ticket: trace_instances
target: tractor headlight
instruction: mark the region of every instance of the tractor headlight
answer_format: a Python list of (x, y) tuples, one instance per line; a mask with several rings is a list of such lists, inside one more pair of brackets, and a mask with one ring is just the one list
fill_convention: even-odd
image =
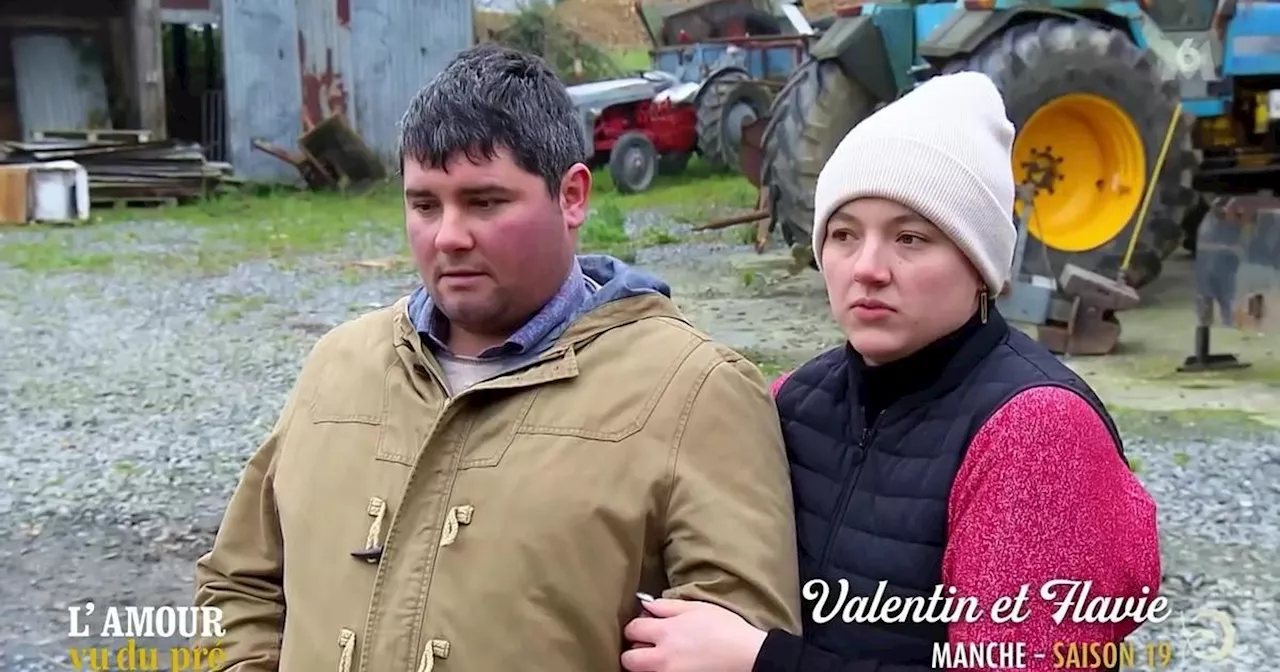
[(1280, 90), (1271, 90), (1267, 93), (1266, 100), (1266, 117), (1268, 121), (1273, 122), (1280, 121)]

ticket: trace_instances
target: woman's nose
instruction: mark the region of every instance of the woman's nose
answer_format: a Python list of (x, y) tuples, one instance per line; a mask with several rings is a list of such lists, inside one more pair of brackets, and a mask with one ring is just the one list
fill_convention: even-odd
[(855, 282), (865, 285), (880, 286), (887, 284), (891, 278), (889, 267), (885, 261), (884, 246), (869, 240), (860, 247), (855, 256), (853, 268), (853, 275)]

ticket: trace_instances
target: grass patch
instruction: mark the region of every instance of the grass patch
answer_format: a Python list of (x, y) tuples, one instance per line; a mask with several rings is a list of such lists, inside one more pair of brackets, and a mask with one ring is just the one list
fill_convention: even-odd
[(91, 271), (108, 269), (117, 261), (117, 255), (77, 250), (70, 246), (66, 239), (56, 240), (47, 239), (42, 241), (5, 243), (0, 246), (0, 262), (24, 270), (61, 270), (65, 269)]
[(634, 245), (626, 229), (626, 214), (618, 204), (607, 200), (596, 206), (594, 213), (579, 231), (579, 249), (584, 252), (600, 252), (610, 254), (630, 263), (635, 260)]
[(1189, 409), (1173, 411), (1155, 411), (1115, 406), (1109, 406), (1108, 409), (1122, 435), (1136, 437), (1149, 441), (1171, 441), (1176, 442), (1217, 438), (1235, 438), (1276, 434), (1277, 430), (1248, 412), (1230, 409)]
[[(0, 236), (0, 263), (31, 271), (101, 271), (120, 264), (217, 272), (249, 260), (266, 259), (285, 261), (302, 256), (341, 252), (351, 256), (386, 247), (388, 241), (403, 241), (403, 205), (398, 181), (394, 180), (361, 194), (323, 193), (276, 190), (254, 195), (234, 194), (176, 208), (104, 210), (95, 217), (101, 222), (165, 220), (195, 228), (198, 238), (187, 250), (142, 252), (139, 236), (104, 227), (91, 233), (50, 230), (42, 238), (6, 241)], [(669, 232), (647, 230), (634, 241), (626, 234), (626, 215), (635, 210), (663, 210), (678, 220), (696, 221), (715, 211), (753, 207), (755, 197), (754, 188), (739, 175), (713, 174), (706, 165), (693, 161), (684, 175), (660, 177), (650, 191), (625, 196), (616, 192), (606, 170), (596, 170), (592, 196), (593, 215), (579, 232), (582, 252), (609, 252), (625, 259), (633, 259), (635, 248), (676, 242)]]
[(610, 202), (625, 210), (641, 210), (660, 209), (666, 211), (675, 219), (689, 223), (701, 222), (723, 212), (754, 209), (757, 197), (756, 189), (741, 175), (734, 173), (717, 173), (695, 156), (681, 175), (658, 175), (651, 190), (638, 194), (623, 195), (617, 193), (607, 169), (599, 169), (594, 172), (593, 198), (597, 204)]
[[(1226, 388), (1242, 383), (1254, 383), (1280, 388), (1280, 363), (1267, 353), (1244, 353), (1239, 356), (1250, 365), (1245, 368), (1189, 373), (1178, 372), (1176, 368), (1183, 363), (1183, 357), (1138, 356), (1126, 364), (1131, 376), (1144, 380), (1163, 383), (1188, 389), (1203, 389)], [(1223, 348), (1230, 353), (1233, 349)]]
[(244, 318), (247, 314), (261, 310), (268, 305), (269, 299), (264, 296), (219, 295), (215, 297), (216, 306), (211, 315), (215, 321), (226, 322), (236, 322)]
[(765, 378), (771, 383), (783, 374), (796, 369), (806, 361), (807, 357), (754, 349), (739, 349), (739, 353), (758, 367)]
[(642, 72), (647, 71), (651, 69), (651, 57), (648, 48), (634, 48), (616, 51), (611, 57), (621, 71), (625, 73)]

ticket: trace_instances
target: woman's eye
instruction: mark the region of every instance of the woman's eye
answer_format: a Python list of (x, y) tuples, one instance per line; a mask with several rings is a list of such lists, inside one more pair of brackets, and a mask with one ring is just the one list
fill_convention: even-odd
[(923, 239), (913, 234), (903, 234), (899, 237), (899, 241), (907, 245), (911, 245), (923, 242)]

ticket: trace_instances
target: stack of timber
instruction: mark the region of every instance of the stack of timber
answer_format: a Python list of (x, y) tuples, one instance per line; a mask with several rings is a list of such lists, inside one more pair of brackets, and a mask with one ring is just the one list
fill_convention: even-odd
[(118, 206), (174, 205), (194, 201), (216, 194), (222, 187), (237, 185), (230, 164), (207, 162), (203, 149), (197, 144), (152, 139), (148, 131), (84, 131), (36, 132), (30, 142), (0, 142), (0, 162), (11, 164), (36, 164), (57, 161), (73, 161), (84, 167), (88, 175), (90, 203), (95, 207)]

